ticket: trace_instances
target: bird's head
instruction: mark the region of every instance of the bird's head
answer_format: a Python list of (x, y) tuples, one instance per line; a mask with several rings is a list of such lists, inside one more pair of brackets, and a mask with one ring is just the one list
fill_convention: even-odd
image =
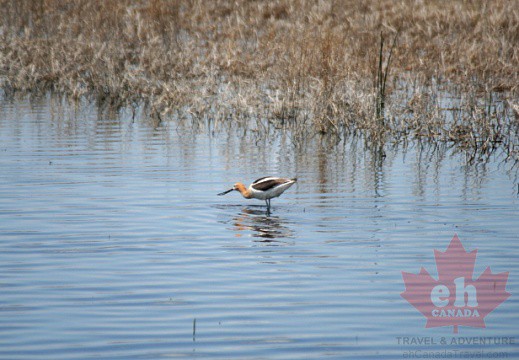
[(242, 183), (239, 182), (235, 183), (233, 187), (225, 191), (218, 194), (219, 196), (224, 195), (234, 190), (238, 191), (242, 193), (244, 193), (246, 190), (245, 185)]

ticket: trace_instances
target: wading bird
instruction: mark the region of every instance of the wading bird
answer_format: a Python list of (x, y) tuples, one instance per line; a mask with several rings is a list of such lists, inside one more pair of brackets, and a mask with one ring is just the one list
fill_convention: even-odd
[(294, 184), (298, 180), (295, 178), (292, 179), (275, 177), (263, 177), (253, 182), (248, 188), (241, 182), (236, 183), (231, 189), (218, 194), (219, 196), (224, 195), (234, 190), (239, 191), (245, 199), (249, 199), (253, 198), (261, 200), (265, 200), (267, 207), (267, 211), (270, 211), (270, 200), (273, 198), (278, 197), (286, 190)]

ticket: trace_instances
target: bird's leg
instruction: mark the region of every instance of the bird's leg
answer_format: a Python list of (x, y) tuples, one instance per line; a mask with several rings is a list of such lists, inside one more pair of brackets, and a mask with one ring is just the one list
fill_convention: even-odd
[(267, 213), (270, 213), (270, 204), (271, 206), (270, 201), (270, 199), (265, 199), (266, 204), (267, 208)]
[(270, 215), (270, 199), (266, 199), (267, 210), (266, 212), (267, 216)]

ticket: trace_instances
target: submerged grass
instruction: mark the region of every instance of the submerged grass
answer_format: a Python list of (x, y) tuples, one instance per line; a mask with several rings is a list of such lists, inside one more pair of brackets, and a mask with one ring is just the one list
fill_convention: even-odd
[(377, 0), (351, 1), (308, 1), (302, 0), (248, 1), (104, 0), (0, 0), (0, 81), (6, 95), (52, 90), (75, 98), (93, 98), (101, 104), (136, 107), (144, 105), (157, 117), (172, 116), (214, 120), (218, 124), (230, 121), (256, 121), (259, 130), (267, 124), (291, 130), (295, 139), (315, 134), (341, 134), (361, 131), (373, 144), (392, 139), (422, 138), (455, 143), (463, 147), (487, 151), (500, 146), (516, 157), (519, 116), (519, 8), (516, 1), (499, 0), (488, 2), (483, 0), (438, 2)]

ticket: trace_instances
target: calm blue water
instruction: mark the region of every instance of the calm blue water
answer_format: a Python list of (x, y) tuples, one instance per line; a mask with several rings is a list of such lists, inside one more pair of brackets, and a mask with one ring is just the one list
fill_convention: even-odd
[[(273, 133), (266, 139), (236, 125), (171, 120), (160, 123), (144, 116), (97, 110), (93, 105), (67, 106), (52, 98), (0, 102), (0, 359), (145, 359), (168, 358), (240, 359), (402, 359), (411, 351), (461, 351), (505, 354), (510, 358), (519, 357), (519, 206), (517, 170), (500, 155), (468, 165), (464, 154), (442, 147), (411, 144), (407, 147), (386, 145), (384, 158), (364, 148), (362, 140), (348, 139), (334, 145), (318, 137), (296, 146), (288, 134)], [(456, 335), (451, 327), (425, 329), (426, 318), (400, 296), (405, 289), (401, 271), (418, 273), (422, 266), (437, 278), (433, 249), (444, 251), (456, 232), (467, 250), (478, 249), (474, 279), (489, 265), (494, 273), (510, 271), (507, 290), (512, 296), (486, 317), (486, 329), (461, 327)], [(264, 175), (298, 176), (299, 182), (274, 201), (270, 216), (261, 201), (242, 199), (237, 192), (221, 197), (215, 195), (238, 181), (248, 183)], [(480, 337), (508, 337), (516, 344), (468, 345), (402, 345), (399, 336), (434, 341)]]

